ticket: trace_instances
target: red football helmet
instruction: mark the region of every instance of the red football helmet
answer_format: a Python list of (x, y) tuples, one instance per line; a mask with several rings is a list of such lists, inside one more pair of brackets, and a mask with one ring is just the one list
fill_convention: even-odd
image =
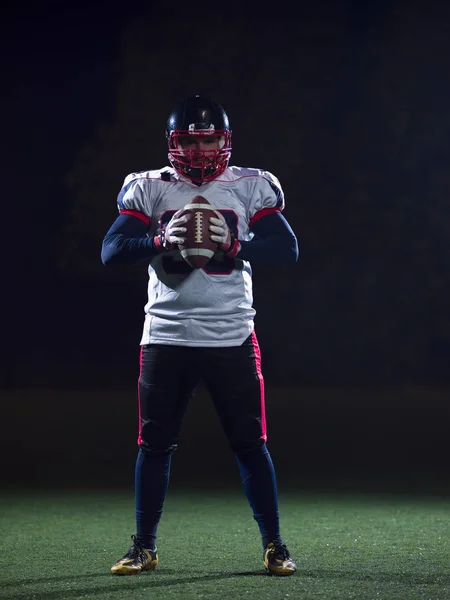
[(168, 157), (173, 169), (197, 183), (209, 182), (219, 176), (227, 168), (231, 154), (231, 130), (228, 117), (223, 108), (212, 101), (199, 96), (186, 99), (171, 111), (168, 119), (166, 131), (166, 136), (168, 140), (169, 153)]

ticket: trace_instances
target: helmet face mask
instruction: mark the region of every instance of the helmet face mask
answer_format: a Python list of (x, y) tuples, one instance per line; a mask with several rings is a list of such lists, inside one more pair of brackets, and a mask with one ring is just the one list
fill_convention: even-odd
[(219, 176), (227, 168), (231, 154), (231, 131), (228, 118), (222, 107), (207, 99), (197, 96), (186, 100), (173, 110), (168, 119), (166, 134), (168, 140), (169, 160), (173, 168), (196, 183), (208, 182)]
[(231, 133), (225, 130), (215, 132), (213, 137), (209, 131), (194, 133), (184, 130), (176, 130), (171, 132), (168, 142), (169, 148), (169, 160), (174, 169), (197, 183), (211, 181), (222, 173), (228, 165), (231, 153)]

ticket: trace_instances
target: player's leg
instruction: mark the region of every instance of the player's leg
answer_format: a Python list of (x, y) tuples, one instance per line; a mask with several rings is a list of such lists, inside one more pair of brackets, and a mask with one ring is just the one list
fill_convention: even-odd
[(255, 336), (251, 336), (242, 346), (209, 349), (207, 362), (203, 361), (205, 368), (204, 378), (211, 395), (222, 426), (231, 448), (235, 452), (245, 491), (260, 529), (264, 546), (272, 540), (280, 541), (278, 502), (275, 472), (266, 444), (266, 430), (264, 396), (264, 386), (257, 349)]
[(136, 535), (132, 536), (133, 544), (127, 554), (112, 567), (112, 573), (121, 575), (138, 573), (144, 570), (153, 570), (157, 564), (156, 544), (157, 530), (161, 516), (170, 476), (171, 454), (178, 444), (182, 421), (189, 399), (192, 395), (198, 382), (194, 364), (191, 360), (193, 353), (191, 348), (162, 345), (150, 345), (141, 347), (140, 360), (140, 373), (138, 387), (139, 413), (138, 455), (136, 460), (135, 475)]
[(264, 552), (264, 563), (270, 573), (280, 575), (291, 575), (296, 568), (281, 538), (280, 531), (277, 484), (275, 470), (266, 443), (267, 438), (265, 412), (264, 383), (261, 367), (261, 355), (256, 337), (254, 333), (239, 347), (208, 349), (203, 376), (211, 395), (225, 433), (236, 456), (245, 492), (260, 530)]
[(182, 422), (189, 400), (193, 394), (199, 379), (194, 362), (194, 348), (163, 345), (148, 345), (141, 348), (141, 364), (139, 382), (139, 431), (138, 438), (139, 450), (136, 466), (135, 478), (137, 539), (150, 549), (155, 546), (157, 525), (161, 515), (169, 479), (171, 455), (178, 445)]

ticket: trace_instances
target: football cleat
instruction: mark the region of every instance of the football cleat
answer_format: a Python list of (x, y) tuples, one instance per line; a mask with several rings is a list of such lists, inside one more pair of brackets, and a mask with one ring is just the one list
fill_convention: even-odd
[(270, 575), (281, 576), (288, 576), (294, 574), (296, 570), (296, 565), (290, 556), (289, 552), (284, 544), (278, 544), (270, 541), (265, 548), (264, 553), (264, 566), (266, 570)]
[(138, 574), (144, 571), (151, 571), (155, 569), (158, 563), (158, 557), (157, 552), (146, 549), (136, 540), (136, 536), (132, 535), (131, 538), (134, 542), (125, 555), (114, 564), (111, 569), (111, 573), (115, 575), (129, 575)]

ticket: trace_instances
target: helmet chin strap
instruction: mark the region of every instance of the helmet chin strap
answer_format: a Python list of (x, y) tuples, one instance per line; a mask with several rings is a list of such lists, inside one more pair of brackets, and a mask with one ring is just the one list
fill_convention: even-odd
[(188, 178), (195, 183), (199, 185), (205, 182), (204, 179), (211, 176), (218, 170), (218, 166), (213, 164), (211, 165), (207, 165), (204, 167), (197, 167), (185, 164), (174, 159), (169, 153), (168, 157), (170, 163), (175, 170)]
[(184, 165), (181, 165), (181, 169), (186, 176), (190, 178), (195, 178), (195, 182), (203, 183), (203, 180), (201, 176), (203, 171), (203, 177), (208, 177), (214, 173), (217, 169), (217, 167), (212, 165), (211, 166), (207, 166), (202, 169), (201, 167), (196, 167)]

